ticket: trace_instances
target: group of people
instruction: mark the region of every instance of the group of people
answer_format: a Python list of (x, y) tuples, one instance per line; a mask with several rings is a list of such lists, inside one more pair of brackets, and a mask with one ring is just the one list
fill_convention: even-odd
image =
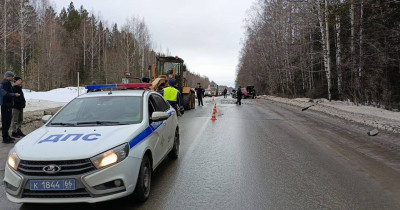
[[(199, 82), (198, 84), (197, 82), (197, 87), (195, 88), (197, 97), (198, 99), (198, 106), (204, 106), (203, 103), (204, 94), (205, 90), (204, 89)], [(226, 87), (223, 91), (224, 98), (227, 98), (227, 90)]]
[[(203, 103), (204, 93), (206, 91), (202, 87), (200, 83), (197, 83), (197, 87), (195, 88), (197, 97), (198, 99), (198, 106), (204, 106)], [(237, 104), (241, 105), (241, 101), (242, 95), (241, 88), (240, 86), (237, 95), (238, 93), (238, 98), (236, 104)], [(225, 99), (226, 97), (227, 99), (227, 92), (228, 92), (227, 88), (225, 88), (222, 93), (223, 93)]]
[[(3, 143), (14, 143), (15, 138), (19, 138), (25, 136), (25, 135), (21, 130), (23, 119), (23, 110), (26, 105), (26, 101), (22, 89), (22, 77), (15, 77), (13, 72), (7, 71), (3, 80), (0, 85), (0, 101), (1, 111), (2, 129), (2, 133)], [(10, 125), (12, 128), (12, 132), (11, 137), (9, 134)], [(14, 83), (14, 87), (11, 83), (12, 80)]]

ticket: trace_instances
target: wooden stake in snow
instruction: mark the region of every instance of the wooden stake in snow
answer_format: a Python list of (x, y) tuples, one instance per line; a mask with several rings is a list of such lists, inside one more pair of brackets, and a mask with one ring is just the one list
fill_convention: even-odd
[(303, 108), (302, 111), (304, 111), (308, 109), (313, 106), (315, 105), (310, 105), (310, 106)]

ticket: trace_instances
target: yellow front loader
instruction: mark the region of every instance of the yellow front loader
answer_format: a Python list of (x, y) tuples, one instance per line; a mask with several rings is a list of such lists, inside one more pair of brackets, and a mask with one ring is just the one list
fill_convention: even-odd
[(183, 105), (185, 110), (194, 109), (195, 107), (195, 95), (194, 91), (188, 86), (186, 78), (184, 78), (183, 73), (186, 69), (186, 66), (184, 64), (184, 60), (176, 56), (177, 57), (170, 56), (165, 57), (157, 57), (156, 63), (152, 67), (152, 84), (151, 89), (155, 91), (159, 92), (167, 85), (169, 78), (174, 78), (176, 81), (176, 88), (181, 92), (182, 96)]

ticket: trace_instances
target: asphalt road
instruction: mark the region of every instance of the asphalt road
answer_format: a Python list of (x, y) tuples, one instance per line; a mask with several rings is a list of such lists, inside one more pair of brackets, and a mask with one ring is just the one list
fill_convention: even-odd
[[(0, 190), (0, 209), (125, 209), (400, 209), (400, 136), (386, 133), (373, 137), (366, 136), (367, 128), (311, 111), (302, 112), (300, 109), (268, 101), (261, 100), (257, 103), (253, 100), (244, 100), (241, 106), (235, 105), (233, 99), (223, 99), (219, 96), (214, 103), (208, 97), (204, 107), (198, 107), (194, 110), (188, 111), (179, 120), (181, 136), (181, 147), (179, 159), (172, 161), (166, 159), (154, 173), (152, 183), (152, 189), (149, 200), (143, 204), (137, 204), (132, 197), (95, 204), (23, 205), (10, 203), (4, 196), (4, 189)], [(215, 102), (217, 106), (217, 121), (211, 121), (211, 113)], [(0, 149), (1, 162), (0, 167), (4, 168), (6, 153), (4, 148)]]

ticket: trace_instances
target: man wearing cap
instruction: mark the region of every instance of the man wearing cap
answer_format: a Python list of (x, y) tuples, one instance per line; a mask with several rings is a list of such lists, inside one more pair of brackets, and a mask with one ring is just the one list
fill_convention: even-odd
[(203, 89), (200, 83), (197, 83), (197, 87), (195, 88), (198, 100), (198, 106), (205, 106), (203, 105), (204, 91), (205, 93), (204, 87)]
[(174, 87), (176, 83), (175, 79), (171, 78), (168, 82), (169, 86), (165, 88), (162, 90), (162, 94), (164, 97), (177, 112), (177, 105), (179, 105), (181, 112), (183, 111), (183, 107), (182, 106), (180, 92)]
[(2, 100), (0, 101), (1, 109), (2, 131), (3, 143), (13, 143), (15, 139), (10, 137), (8, 132), (11, 124), (12, 116), (12, 110), (14, 103), (14, 97), (18, 97), (21, 95), (18, 93), (14, 93), (13, 90), (12, 86), (10, 81), (13, 81), (14, 77), (14, 73), (10, 71), (5, 72), (5, 77), (0, 85), (1, 85), (1, 89), (3, 89), (4, 90), (0, 92), (2, 97), (0, 97)]
[(20, 97), (15, 97), (14, 100), (14, 105), (12, 111), (12, 122), (11, 129), (12, 127), (12, 132), (11, 136), (17, 138), (23, 137), (26, 135), (22, 133), (21, 128), (23, 120), (23, 109), (24, 109), (26, 105), (26, 101), (22, 90), (22, 78), (18, 77), (14, 77), (14, 84), (13, 89), (14, 93), (16, 93), (20, 94)]
[(241, 101), (243, 94), (241, 88), (241, 87), (240, 85), (237, 91), (237, 100), (236, 104), (241, 105)]

